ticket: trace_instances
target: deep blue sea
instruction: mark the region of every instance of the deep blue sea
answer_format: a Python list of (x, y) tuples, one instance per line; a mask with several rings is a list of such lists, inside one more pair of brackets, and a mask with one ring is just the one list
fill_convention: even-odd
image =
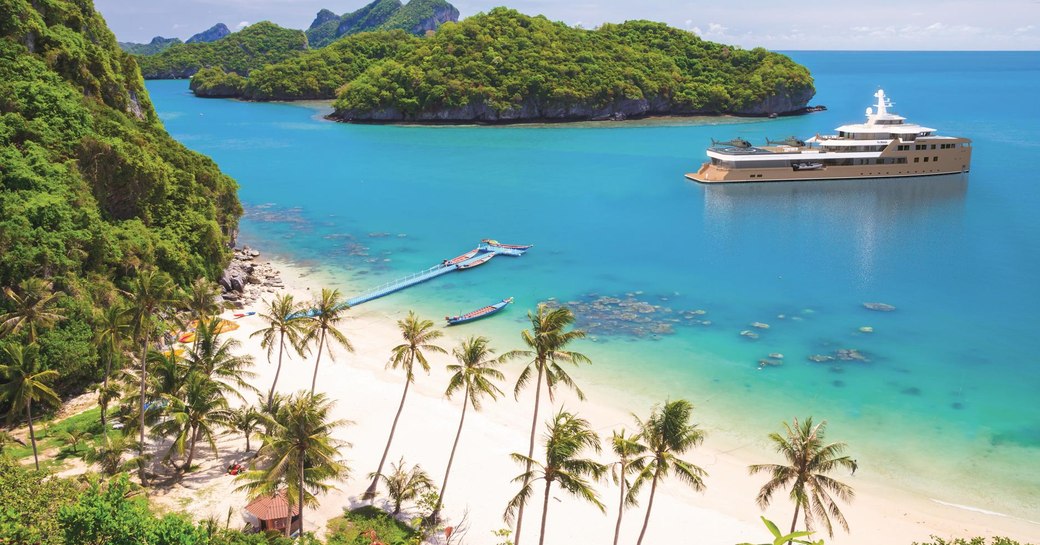
[[(862, 471), (940, 500), (1040, 519), (1040, 220), (1040, 53), (790, 52), (813, 72), (822, 113), (773, 120), (717, 118), (495, 127), (364, 126), (324, 122), (320, 104), (264, 104), (193, 98), (185, 81), (149, 81), (151, 98), (174, 138), (209, 156), (241, 184), (242, 241), (302, 263), (324, 265), (352, 292), (432, 265), (470, 249), (483, 237), (537, 245), (523, 258), (499, 257), (474, 271), (455, 273), (367, 305), (394, 314), (413, 307), (431, 318), (467, 311), (512, 295), (518, 303), (501, 315), (463, 328), (489, 335), (500, 349), (517, 348), (525, 311), (544, 299), (575, 303), (592, 338), (581, 347), (596, 363), (575, 376), (581, 381), (612, 384), (644, 399), (689, 398), (709, 431), (765, 448), (765, 436), (794, 415), (828, 419), (831, 439), (848, 441)], [(699, 167), (710, 139), (808, 137), (861, 119), (881, 86), (908, 120), (975, 141), (971, 173), (966, 176), (896, 180), (703, 187), (682, 177)], [(832, 356), (849, 349), (867, 360), (811, 362), (809, 356)], [(864, 309), (863, 302), (884, 302), (898, 308), (888, 313)], [(782, 365), (758, 369), (770, 353), (783, 353)]]

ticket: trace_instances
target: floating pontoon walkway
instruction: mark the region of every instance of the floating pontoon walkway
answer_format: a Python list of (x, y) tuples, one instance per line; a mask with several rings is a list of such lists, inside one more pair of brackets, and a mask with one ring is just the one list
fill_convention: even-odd
[[(479, 244), (474, 254), (460, 261), (448, 260), (441, 264), (419, 272), (391, 281), (373, 289), (349, 299), (344, 303), (351, 307), (394, 293), (448, 273), (476, 265), (478, 261), (486, 259), (488, 253), (499, 255), (518, 257), (523, 255), (527, 248), (487, 243)], [(448, 261), (455, 261), (449, 265)]]

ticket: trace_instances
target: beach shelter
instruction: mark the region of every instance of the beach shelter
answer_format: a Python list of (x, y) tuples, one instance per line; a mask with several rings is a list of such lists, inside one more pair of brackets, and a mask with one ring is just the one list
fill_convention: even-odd
[(283, 489), (271, 496), (263, 496), (255, 499), (246, 506), (242, 514), (243, 518), (252, 528), (254, 532), (276, 531), (284, 534), (287, 517), (290, 509), (292, 513), (290, 535), (298, 533), (300, 529), (300, 519), (298, 506), (294, 504), (290, 507), (286, 499), (287, 490)]

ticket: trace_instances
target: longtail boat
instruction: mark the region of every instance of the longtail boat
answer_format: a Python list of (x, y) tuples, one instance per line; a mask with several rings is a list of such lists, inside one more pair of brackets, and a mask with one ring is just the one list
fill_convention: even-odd
[(479, 247), (470, 251), (460, 255), (454, 258), (442, 261), (442, 264), (446, 266), (450, 265), (454, 265), (475, 257), (479, 251)]
[(518, 245), (504, 244), (500, 243), (496, 240), (492, 239), (484, 239), (480, 241), (488, 245), (503, 248), (519, 250), (526, 250), (534, 246), (532, 245)]
[(509, 304), (513, 302), (513, 298), (511, 297), (499, 302), (462, 315), (450, 317), (444, 317), (449, 325), (455, 325), (487, 317), (503, 309)]
[(483, 264), (492, 259), (496, 255), (493, 253), (486, 253), (477, 258), (458, 264), (457, 268), (460, 270), (469, 269)]

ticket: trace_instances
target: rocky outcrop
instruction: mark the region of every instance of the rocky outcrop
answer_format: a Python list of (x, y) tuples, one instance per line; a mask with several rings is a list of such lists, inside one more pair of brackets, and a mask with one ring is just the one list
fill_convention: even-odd
[(649, 98), (617, 100), (603, 105), (556, 101), (525, 100), (520, 107), (500, 110), (492, 107), (483, 102), (472, 102), (464, 106), (416, 112), (405, 112), (393, 106), (370, 110), (338, 110), (329, 115), (329, 119), (341, 121), (383, 123), (392, 122), (445, 123), (507, 123), (547, 121), (618, 120), (651, 116), (673, 116), (729, 114), (752, 116), (763, 116), (775, 113), (780, 115), (803, 112), (808, 102), (814, 94), (814, 89), (809, 88), (786, 89), (755, 104), (732, 111), (721, 112), (689, 109), (673, 103), (670, 99), (659, 96)]
[(318, 27), (330, 21), (337, 20), (341, 17), (328, 9), (322, 9), (317, 14), (314, 20), (308, 28), (313, 29)]
[(220, 39), (232, 33), (224, 23), (219, 23), (204, 31), (194, 35), (185, 42), (188, 43), (212, 42)]
[(276, 290), (284, 288), (279, 272), (273, 268), (269, 262), (259, 262), (260, 252), (247, 246), (240, 249), (235, 249), (230, 263), (218, 280), (223, 291), (221, 298), (232, 307), (241, 309), (259, 300), (264, 293), (272, 293)]
[(410, 30), (411, 33), (421, 35), (429, 31), (433, 31), (443, 24), (449, 22), (457, 22), (460, 14), (459, 10), (450, 4), (442, 7), (436, 8), (431, 16), (423, 18), (414, 26)]
[(400, 29), (418, 35), (434, 30), (446, 22), (458, 20), (459, 12), (456, 8), (444, 0), (411, 0), (405, 5), (399, 0), (374, 0), (355, 11), (339, 16), (325, 8), (319, 12), (306, 32), (310, 46), (314, 48), (323, 47), (341, 37), (367, 31)]

